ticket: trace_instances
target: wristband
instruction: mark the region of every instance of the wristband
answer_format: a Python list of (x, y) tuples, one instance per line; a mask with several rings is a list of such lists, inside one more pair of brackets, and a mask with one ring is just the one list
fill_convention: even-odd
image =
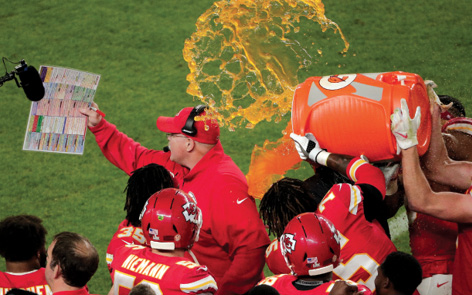
[(328, 152), (324, 150), (323, 150), (317, 154), (315, 161), (316, 162), (321, 165), (326, 166), (327, 166), (327, 160), (329, 156), (331, 153)]

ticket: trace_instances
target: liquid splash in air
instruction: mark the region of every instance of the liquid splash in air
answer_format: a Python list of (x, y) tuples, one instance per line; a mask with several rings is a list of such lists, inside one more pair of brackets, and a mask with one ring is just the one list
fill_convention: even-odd
[[(290, 110), (295, 87), (300, 83), (300, 74), (319, 61), (325, 49), (320, 44), (327, 29), (341, 37), (343, 45), (341, 52), (346, 52), (349, 46), (338, 25), (326, 17), (323, 3), (319, 0), (243, 0), (233, 1), (223, 0), (214, 3), (196, 22), (196, 31), (185, 43), (183, 54), (191, 72), (186, 76), (189, 83), (187, 92), (209, 106), (208, 115), (230, 130), (240, 127), (253, 128), (260, 122), (265, 121), (278, 123)], [(301, 160), (295, 160), (293, 144), (288, 136), (286, 127), (283, 137), (275, 143), (265, 142), (262, 148), (256, 146), (252, 153), (250, 169), (247, 176), (251, 195), (260, 198), (269, 186)], [(271, 157), (278, 154), (279, 158), (284, 155), (292, 160), (279, 167), (274, 167)]]

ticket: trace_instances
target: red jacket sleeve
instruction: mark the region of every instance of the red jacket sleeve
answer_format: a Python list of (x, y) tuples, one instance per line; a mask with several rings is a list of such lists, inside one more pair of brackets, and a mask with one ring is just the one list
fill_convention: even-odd
[(102, 152), (109, 161), (129, 175), (135, 170), (147, 164), (154, 163), (162, 165), (175, 174), (182, 171), (184, 168), (170, 161), (170, 153), (166, 153), (162, 151), (148, 149), (142, 146), (130, 138), (125, 134), (117, 130), (116, 126), (102, 119), (98, 125), (89, 129), (95, 136), (96, 141)]

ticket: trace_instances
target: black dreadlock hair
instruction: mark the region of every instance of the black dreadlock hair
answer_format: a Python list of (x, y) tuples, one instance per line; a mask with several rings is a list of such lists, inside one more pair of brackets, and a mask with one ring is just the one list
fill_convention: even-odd
[(146, 202), (151, 195), (165, 188), (175, 187), (174, 186), (173, 178), (167, 169), (160, 165), (152, 163), (133, 171), (124, 190), (126, 193), (126, 202), (124, 208), (127, 213), (126, 218), (128, 221), (128, 225), (130, 224), (134, 226), (141, 226), (141, 223), (139, 219), (140, 214)]
[(264, 194), (259, 206), (261, 218), (262, 218), (267, 226), (268, 226), (269, 234), (274, 233), (278, 239), (282, 235), (286, 225), (292, 218), (301, 213), (310, 211), (314, 212), (316, 210), (317, 206), (313, 197), (304, 187), (302, 180), (291, 178), (283, 178), (272, 185), (270, 189)]
[(304, 181), (292, 178), (284, 178), (273, 184), (269, 190), (264, 195), (259, 206), (261, 217), (268, 228), (269, 234), (274, 233), (278, 239), (283, 233), (285, 227), (291, 219), (300, 214), (306, 212), (315, 212), (319, 204), (325, 195), (334, 184), (339, 183), (350, 182), (347, 178), (343, 176), (339, 173), (327, 167), (321, 166), (316, 169), (316, 174)]
[(317, 205), (319, 204), (329, 190), (336, 184), (342, 183), (346, 183), (355, 184), (350, 179), (338, 172), (327, 167), (323, 166), (316, 167), (316, 173), (304, 181), (304, 185), (305, 189), (309, 191), (315, 198)]

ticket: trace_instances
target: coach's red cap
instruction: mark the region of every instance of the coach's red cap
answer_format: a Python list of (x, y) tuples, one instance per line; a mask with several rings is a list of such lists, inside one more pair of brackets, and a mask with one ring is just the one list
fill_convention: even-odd
[[(197, 115), (194, 110), (198, 108), (186, 107), (180, 111), (173, 117), (157, 117), (156, 125), (159, 130), (166, 133), (174, 133), (182, 134), (193, 139), (198, 142), (209, 144), (215, 144), (218, 142), (220, 135), (220, 131), (219, 126), (215, 120), (208, 119), (204, 121), (197, 121), (192, 118), (194, 115), (198, 116), (205, 115), (204, 111)], [(192, 121), (193, 123), (193, 129), (192, 126)]]

